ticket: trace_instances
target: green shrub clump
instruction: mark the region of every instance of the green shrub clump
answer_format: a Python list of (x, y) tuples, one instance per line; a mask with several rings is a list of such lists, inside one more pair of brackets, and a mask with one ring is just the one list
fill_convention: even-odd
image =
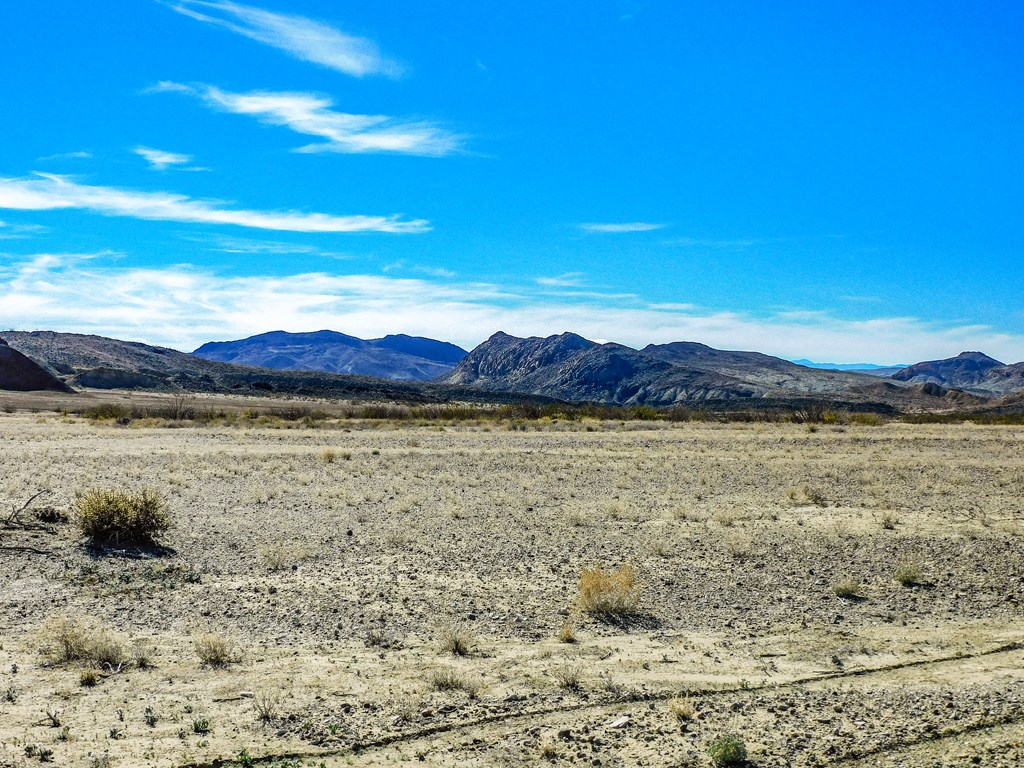
[(747, 752), (745, 743), (742, 737), (736, 734), (729, 733), (718, 736), (711, 741), (708, 747), (708, 754), (714, 766), (741, 766), (747, 761)]
[(82, 533), (94, 543), (139, 544), (154, 544), (159, 536), (170, 528), (171, 517), (162, 496), (154, 489), (143, 489), (135, 492), (114, 488), (100, 488), (80, 493), (76, 498), (74, 505), (75, 520)]

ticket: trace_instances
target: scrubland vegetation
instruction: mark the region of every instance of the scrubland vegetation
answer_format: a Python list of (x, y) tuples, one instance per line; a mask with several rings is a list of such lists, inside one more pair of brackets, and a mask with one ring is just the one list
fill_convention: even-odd
[(164, 412), (128, 405), (76, 413), (0, 414), (0, 707), (0, 766), (315, 766), (423, 764), (440, 766), (601, 765), (729, 766), (1014, 765), (1024, 758), (1023, 586), (1024, 430), (1011, 425), (911, 424), (869, 415), (749, 421), (576, 411), (379, 406), (303, 406), (270, 412), (266, 405), (211, 408), (167, 400)]

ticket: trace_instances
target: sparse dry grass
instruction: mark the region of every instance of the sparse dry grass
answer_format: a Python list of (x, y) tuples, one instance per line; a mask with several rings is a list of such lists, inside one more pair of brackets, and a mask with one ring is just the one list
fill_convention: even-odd
[(471, 654), (477, 643), (476, 635), (470, 627), (461, 623), (454, 622), (442, 625), (439, 629), (437, 634), (438, 642), (441, 652), (458, 656), (467, 656)]
[(479, 683), (472, 679), (466, 674), (450, 667), (441, 667), (431, 670), (428, 674), (428, 683), (433, 690), (442, 691), (463, 691), (471, 697), (476, 697), (480, 689)]
[(268, 571), (274, 572), (283, 570), (299, 564), (309, 558), (309, 551), (301, 542), (278, 540), (264, 545), (259, 548), (260, 559)]
[(196, 654), (199, 658), (202, 665), (214, 668), (223, 668), (241, 661), (241, 651), (237, 643), (231, 636), (224, 632), (215, 630), (198, 632), (193, 635), (193, 643)]
[(125, 643), (107, 630), (99, 628), (83, 619), (63, 616), (51, 620), (42, 630), (42, 644), (40, 649), (44, 658), (51, 664), (86, 663), (110, 671), (122, 669), (129, 661)]

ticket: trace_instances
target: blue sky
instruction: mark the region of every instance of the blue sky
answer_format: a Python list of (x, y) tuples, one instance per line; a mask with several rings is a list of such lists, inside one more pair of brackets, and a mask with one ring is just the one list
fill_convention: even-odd
[(88, 332), (191, 349), (203, 342), (268, 331), (330, 328), (366, 337), (405, 331), (474, 346), (498, 329), (522, 336), (568, 331), (636, 346), (678, 340), (836, 362), (911, 362), (978, 348), (1008, 362), (1024, 359), (1024, 150), (1024, 5), (1007, 2), (635, 2), (375, 2), (176, 0), (41, 0), (6, 4), (0, 38), (0, 327)]

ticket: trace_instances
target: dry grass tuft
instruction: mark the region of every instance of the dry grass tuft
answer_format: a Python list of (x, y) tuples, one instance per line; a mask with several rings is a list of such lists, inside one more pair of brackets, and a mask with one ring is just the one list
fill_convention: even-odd
[(146, 489), (131, 491), (115, 488), (100, 488), (82, 492), (76, 497), (73, 509), (76, 523), (83, 534), (95, 543), (135, 544), (142, 545), (153, 544), (161, 534), (166, 532), (171, 526), (171, 517), (161, 495), (156, 490)]
[(639, 602), (641, 588), (635, 567), (629, 564), (625, 564), (616, 569), (605, 569), (600, 566), (585, 569), (581, 572), (578, 583), (580, 608), (585, 612), (602, 619), (612, 619), (626, 617), (635, 613)]
[(557, 637), (560, 642), (568, 644), (572, 644), (577, 642), (577, 638), (574, 626), (572, 622), (565, 622), (559, 631)]
[(549, 673), (554, 680), (560, 689), (577, 692), (582, 690), (582, 676), (583, 670), (581, 663), (566, 660), (553, 668)]
[(259, 548), (260, 558), (267, 569), (272, 572), (284, 570), (308, 559), (309, 555), (307, 550), (302, 545), (286, 541), (277, 541)]
[(855, 579), (845, 579), (831, 585), (833, 592), (837, 597), (847, 599), (859, 597), (862, 590), (862, 584)]
[(438, 642), (442, 652), (460, 656), (469, 656), (476, 645), (476, 638), (471, 628), (459, 623), (453, 623), (442, 626), (438, 633)]
[(234, 640), (224, 633), (217, 631), (197, 633), (193, 637), (194, 647), (202, 665), (215, 668), (223, 668), (240, 661), (241, 654)]
[(267, 692), (259, 692), (253, 699), (253, 709), (258, 721), (262, 723), (267, 723), (276, 719), (280, 705), (280, 698), (278, 694)]
[(668, 700), (667, 707), (669, 711), (677, 721), (681, 723), (693, 720), (696, 715), (696, 710), (692, 698), (688, 696), (681, 698), (678, 696)]
[(915, 558), (911, 558), (898, 563), (894, 576), (897, 582), (906, 587), (913, 587), (921, 584), (923, 577), (923, 570), (919, 561)]
[(64, 617), (59, 617), (48, 624), (43, 631), (42, 655), (52, 664), (84, 663), (114, 671), (119, 671), (129, 662), (124, 643), (107, 631), (90, 625), (79, 619)]

